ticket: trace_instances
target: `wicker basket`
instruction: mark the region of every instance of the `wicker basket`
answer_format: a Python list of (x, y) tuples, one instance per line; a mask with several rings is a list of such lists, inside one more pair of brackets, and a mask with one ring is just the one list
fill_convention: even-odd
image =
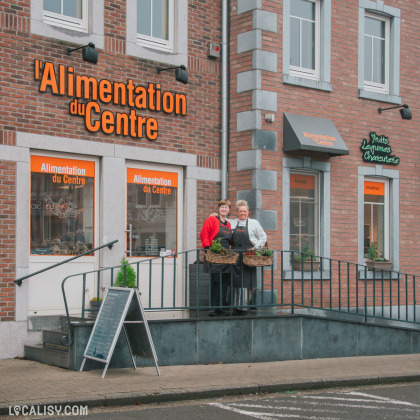
[(235, 264), (238, 258), (239, 254), (237, 253), (233, 253), (225, 255), (218, 254), (208, 251), (205, 255), (206, 259), (209, 263), (218, 264)]
[(273, 255), (269, 256), (265, 256), (253, 255), (243, 254), (243, 263), (248, 266), (271, 266), (273, 263)]

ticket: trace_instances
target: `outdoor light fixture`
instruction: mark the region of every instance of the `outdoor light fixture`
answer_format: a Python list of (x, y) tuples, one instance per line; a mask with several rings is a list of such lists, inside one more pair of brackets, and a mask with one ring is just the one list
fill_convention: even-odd
[(73, 51), (77, 50), (82, 49), (82, 57), (84, 61), (91, 63), (96, 64), (98, 60), (98, 53), (96, 49), (95, 50), (95, 46), (96, 45), (91, 42), (90, 41), (87, 45), (71, 49), (72, 48), (67, 48), (67, 55), (70, 55)]
[(401, 118), (403, 119), (410, 120), (412, 119), (412, 113), (407, 104), (402, 105), (386, 108), (378, 108), (378, 113), (383, 113), (381, 112), (387, 110), (392, 109), (401, 108), (403, 109), (400, 109)]
[(180, 82), (184, 84), (188, 84), (188, 74), (184, 65), (182, 65), (175, 67), (165, 68), (157, 67), (157, 72), (159, 75), (162, 71), (171, 70), (175, 69), (175, 79)]

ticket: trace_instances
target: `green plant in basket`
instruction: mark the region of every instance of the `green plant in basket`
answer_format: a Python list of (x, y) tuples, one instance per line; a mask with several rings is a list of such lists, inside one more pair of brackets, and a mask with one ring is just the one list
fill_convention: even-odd
[(273, 255), (273, 251), (267, 247), (261, 246), (263, 247), (258, 247), (251, 249), (245, 251), (246, 256), (247, 255), (266, 256), (270, 257)]
[(121, 262), (122, 266), (117, 274), (116, 280), (114, 284), (114, 286), (120, 287), (124, 287), (124, 270), (126, 274), (126, 287), (132, 288), (136, 288), (136, 275), (135, 271), (129, 263), (127, 259), (124, 257), (122, 257)]
[(210, 247), (210, 251), (215, 254), (226, 255), (230, 255), (235, 253), (232, 250), (224, 248), (220, 241), (221, 241), (221, 238), (216, 238), (218, 239), (213, 240), (211, 245)]

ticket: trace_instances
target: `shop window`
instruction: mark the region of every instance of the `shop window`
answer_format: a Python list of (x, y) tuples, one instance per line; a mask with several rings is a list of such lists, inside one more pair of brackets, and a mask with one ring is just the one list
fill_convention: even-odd
[(380, 257), (389, 259), (388, 228), (389, 213), (388, 206), (388, 184), (387, 180), (381, 181), (366, 178), (364, 182), (364, 255), (366, 255), (367, 249), (372, 242), (375, 243), (377, 249)]
[(127, 223), (130, 228), (127, 237), (127, 249), (131, 251), (131, 257), (154, 257), (162, 255), (170, 255), (176, 252), (177, 228), (177, 209), (178, 173), (127, 168)]
[(377, 16), (366, 14), (365, 18), (364, 39), (364, 85), (365, 89), (387, 93), (389, 92), (389, 19)]
[(400, 73), (400, 27), (401, 21), (399, 9), (385, 5), (383, 1), (359, 0), (359, 79), (358, 83), (359, 91), (359, 97), (375, 100), (400, 104), (401, 100), (399, 95)]
[(331, 0), (285, 0), (283, 3), (284, 7), (283, 24), (283, 82), (328, 91), (332, 90), (331, 81)]
[(139, 43), (148, 46), (171, 51), (173, 43), (173, 22), (174, 18), (173, 11), (173, 1), (165, 0), (137, 0), (137, 38)]
[(30, 225), (31, 237), (31, 255), (77, 255), (90, 250), (94, 245), (94, 197), (95, 163), (91, 161), (85, 161), (39, 156), (31, 156), (31, 221)]
[(43, 19), (45, 23), (63, 28), (67, 28), (84, 32), (87, 32), (88, 28), (88, 0), (43, 0)]
[(319, 207), (319, 185), (318, 174), (301, 172), (290, 172), (290, 250), (302, 252), (303, 249), (308, 246), (310, 250), (319, 256), (319, 228), (320, 224)]

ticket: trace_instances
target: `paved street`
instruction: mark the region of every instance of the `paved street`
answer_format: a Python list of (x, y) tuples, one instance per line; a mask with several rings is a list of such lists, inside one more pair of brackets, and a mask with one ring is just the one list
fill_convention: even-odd
[[(305, 419), (358, 420), (363, 419), (376, 420), (411, 420), (420, 419), (420, 383), (406, 383), (397, 385), (385, 385), (303, 392), (289, 391), (283, 393), (245, 396), (186, 402), (146, 405), (135, 405), (130, 407), (108, 408), (90, 408), (88, 416), (75, 416), (72, 418), (89, 419), (128, 419), (157, 420), (212, 419), (235, 420), (252, 418), (265, 420), (280, 419)], [(58, 419), (61, 417), (37, 417), (42, 418)]]

